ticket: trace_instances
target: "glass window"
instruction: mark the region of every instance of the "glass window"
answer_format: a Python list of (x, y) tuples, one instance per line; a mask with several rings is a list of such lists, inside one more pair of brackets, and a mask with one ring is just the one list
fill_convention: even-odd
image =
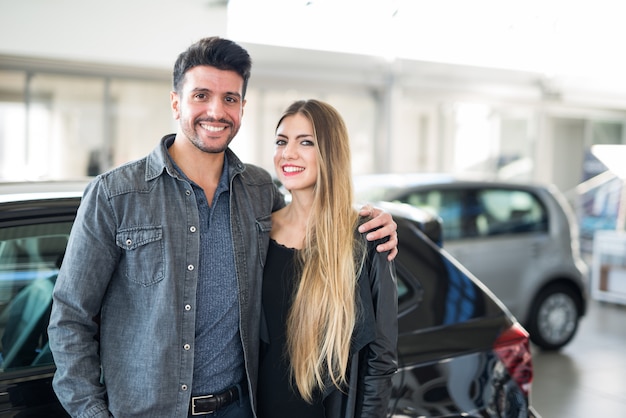
[(406, 268), (401, 264), (397, 262), (396, 267), (397, 297), (400, 311), (404, 305), (410, 302), (412, 304), (421, 302), (423, 290), (421, 287), (420, 281)]
[(452, 189), (448, 190), (431, 190), (414, 192), (395, 200), (438, 214), (442, 220), (443, 240), (466, 239), (487, 236), (542, 231), (547, 231), (547, 214), (542, 204), (534, 195), (526, 191), (502, 189)]
[(519, 190), (483, 190), (477, 192), (477, 200), (484, 209), (484, 213), (481, 216), (482, 230), (485, 235), (515, 234), (542, 231), (547, 231), (548, 227), (547, 222), (547, 215), (544, 207), (535, 196), (528, 192)]
[(154, 148), (164, 134), (175, 132), (176, 124), (172, 116), (169, 104), (170, 80), (156, 81), (56, 74), (0, 71), (0, 179), (7, 180), (54, 178), (72, 178), (98, 174), (112, 167), (143, 156)]
[(592, 144), (624, 144), (624, 127), (621, 121), (616, 122), (606, 121), (590, 121), (591, 138)]
[(48, 347), (47, 329), (52, 301), (52, 292), (61, 263), (71, 228), (71, 222), (20, 226), (0, 229), (0, 366), (1, 371), (25, 367), (53, 363)]
[(470, 233), (464, 231), (463, 216), (463, 207), (462, 203), (465, 198), (465, 192), (458, 190), (429, 190), (412, 192), (406, 196), (397, 200), (436, 214), (442, 218), (442, 227), (443, 239), (458, 239), (466, 236)]

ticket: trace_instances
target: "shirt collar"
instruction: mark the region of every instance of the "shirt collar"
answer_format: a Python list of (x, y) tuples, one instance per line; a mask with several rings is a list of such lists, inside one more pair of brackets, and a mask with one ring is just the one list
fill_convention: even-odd
[[(176, 165), (169, 154), (168, 148), (173, 144), (176, 134), (168, 134), (163, 137), (158, 146), (147, 156), (146, 177), (146, 181), (152, 180), (166, 172), (172, 177), (188, 179)], [(220, 179), (220, 184), (217, 189), (221, 190), (222, 182), (225, 182), (225, 189), (228, 190), (230, 181), (234, 176), (244, 171), (245, 167), (244, 165), (230, 148), (225, 151), (224, 166)]]

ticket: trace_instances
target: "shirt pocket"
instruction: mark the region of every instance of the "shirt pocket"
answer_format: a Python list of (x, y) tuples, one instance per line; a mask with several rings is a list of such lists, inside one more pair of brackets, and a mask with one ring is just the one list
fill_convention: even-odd
[(270, 233), (272, 225), (271, 219), (271, 215), (256, 219), (256, 221), (259, 256), (261, 266), (265, 265), (266, 258), (269, 245)]
[(149, 286), (160, 282), (164, 277), (164, 245), (162, 237), (162, 226), (141, 226), (118, 230), (116, 237), (116, 244), (124, 250), (123, 259), (120, 265), (123, 275), (130, 281), (145, 286)]

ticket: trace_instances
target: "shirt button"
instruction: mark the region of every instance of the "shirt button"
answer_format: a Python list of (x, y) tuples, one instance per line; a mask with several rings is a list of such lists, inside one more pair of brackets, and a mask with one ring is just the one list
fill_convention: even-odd
[(194, 233), (196, 232), (196, 228), (195, 226), (191, 226), (190, 229), (191, 232)]
[(190, 345), (191, 344), (185, 344), (183, 347), (185, 351), (187, 351), (191, 348)]
[(186, 391), (187, 391), (188, 387), (188, 386), (184, 384), (182, 385), (181, 386), (181, 390)]
[(190, 190), (186, 190), (185, 193), (188, 197), (189, 196), (191, 195), (191, 191)]
[(133, 245), (132, 244), (132, 240), (131, 239), (127, 239), (126, 241), (126, 245), (129, 246)]
[(194, 266), (192, 265), (188, 265), (188, 267), (187, 267), (189, 271), (193, 271), (194, 270)]
[(190, 311), (191, 309), (191, 305), (187, 304), (187, 306), (186, 304), (184, 308), (186, 311)]

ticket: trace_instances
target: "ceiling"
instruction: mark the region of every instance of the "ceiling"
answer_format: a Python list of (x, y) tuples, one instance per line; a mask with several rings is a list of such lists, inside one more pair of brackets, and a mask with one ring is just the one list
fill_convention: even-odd
[[(621, 0), (471, 0), (263, 0), (163, 0), (155, 3), (149, 0), (110, 0), (104, 4), (80, 0), (15, 2), (0, 0), (0, 67), (17, 68), (26, 65), (19, 60), (35, 59), (31, 66), (62, 71), (71, 63), (82, 71), (124, 73), (139, 77), (168, 75), (175, 56), (195, 39), (212, 34), (229, 37), (245, 45), (255, 61), (253, 77), (263, 78), (270, 83), (305, 82), (384, 86), (392, 82), (423, 91), (474, 89), (521, 97), (540, 97), (577, 103), (588, 103), (610, 109), (626, 109), (626, 61), (622, 57), (622, 43), (626, 36)], [(41, 33), (46, 33), (46, 42), (41, 42)]]
[[(572, 1), (558, 0), (528, 0), (524, 2), (509, 0), (439, 0), (435, 2), (415, 0), (268, 0), (261, 2), (250, 0), (229, 0), (228, 5), (228, 37), (259, 46), (250, 48), (257, 62), (275, 61), (274, 71), (300, 68), (302, 77), (322, 71), (332, 72), (343, 67), (361, 68), (357, 77), (385, 77), (390, 73), (400, 74), (404, 83), (423, 84), (452, 77), (476, 81), (511, 82), (534, 86), (544, 95), (554, 98), (571, 97), (606, 102), (609, 107), (622, 107), (626, 101), (626, 61), (621, 57), (622, 41), (626, 36), (621, 0)], [(343, 55), (322, 55), (322, 51), (348, 53)], [(284, 52), (272, 47), (285, 47)]]

